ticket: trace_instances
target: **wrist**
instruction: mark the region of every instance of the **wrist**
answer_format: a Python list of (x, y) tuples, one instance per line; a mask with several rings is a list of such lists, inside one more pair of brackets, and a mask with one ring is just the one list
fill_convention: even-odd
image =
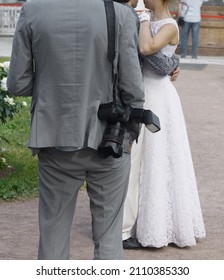
[(149, 25), (150, 23), (150, 21), (146, 20), (144, 20), (140, 22), (141, 25), (145, 24), (143, 25)]
[(151, 14), (147, 12), (143, 12), (138, 15), (139, 19), (139, 21), (140, 23), (145, 22), (150, 22), (151, 16)]

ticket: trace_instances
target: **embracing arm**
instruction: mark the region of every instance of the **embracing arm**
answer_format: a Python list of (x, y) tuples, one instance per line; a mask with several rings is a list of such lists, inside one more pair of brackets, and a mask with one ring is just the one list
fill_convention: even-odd
[(170, 75), (179, 65), (179, 59), (177, 55), (175, 54), (174, 53), (172, 57), (169, 57), (161, 53), (163, 52), (159, 51), (158, 52), (153, 54), (144, 56), (142, 54), (141, 58), (144, 62), (144, 64), (149, 64), (158, 74), (165, 75)]

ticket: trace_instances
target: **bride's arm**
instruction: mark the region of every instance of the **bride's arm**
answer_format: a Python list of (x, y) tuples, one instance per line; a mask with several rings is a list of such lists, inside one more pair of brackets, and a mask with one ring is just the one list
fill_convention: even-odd
[(173, 24), (167, 24), (161, 27), (158, 33), (153, 37), (152, 36), (150, 30), (150, 22), (147, 20), (145, 20), (140, 23), (139, 40), (139, 49), (141, 54), (143, 55), (147, 55), (152, 54), (160, 50), (165, 46), (168, 44), (173, 44), (173, 42), (177, 37), (177, 30), (175, 25)]

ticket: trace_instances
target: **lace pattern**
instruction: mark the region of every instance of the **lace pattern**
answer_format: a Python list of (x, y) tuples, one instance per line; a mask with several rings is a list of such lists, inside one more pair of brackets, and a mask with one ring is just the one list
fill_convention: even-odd
[[(195, 175), (190, 149), (185, 121), (179, 97), (175, 89), (168, 76), (161, 76), (152, 71), (150, 67), (144, 67), (144, 80), (146, 97), (145, 108), (151, 110), (159, 116), (161, 124), (161, 131), (152, 135), (144, 126), (143, 129), (142, 152), (140, 161), (133, 164), (140, 164), (139, 201), (136, 235), (140, 243), (144, 246), (162, 247), (174, 242), (179, 247), (191, 246), (196, 245), (196, 238), (201, 238), (205, 237), (205, 231)], [(172, 51), (176, 51), (174, 46), (168, 46), (163, 49), (163, 53), (167, 55), (172, 55)], [(157, 33), (163, 22), (157, 22), (152, 25), (152, 31)]]

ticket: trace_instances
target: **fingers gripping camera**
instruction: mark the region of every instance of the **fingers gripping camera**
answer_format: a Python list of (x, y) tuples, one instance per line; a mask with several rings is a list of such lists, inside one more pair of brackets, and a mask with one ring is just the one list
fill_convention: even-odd
[[(160, 131), (160, 122), (158, 117), (151, 111), (138, 108), (134, 108), (122, 106), (118, 104), (112, 103), (101, 104), (98, 111), (98, 118), (101, 120), (106, 120), (107, 124), (102, 141), (98, 149), (99, 154), (104, 158), (106, 158), (111, 155), (115, 158), (121, 157), (123, 153), (123, 143), (124, 137), (128, 127), (133, 125), (133, 123), (139, 124), (143, 123), (147, 128), (150, 132), (154, 133)], [(138, 132), (135, 133), (138, 135)], [(137, 128), (138, 131), (138, 125)]]

